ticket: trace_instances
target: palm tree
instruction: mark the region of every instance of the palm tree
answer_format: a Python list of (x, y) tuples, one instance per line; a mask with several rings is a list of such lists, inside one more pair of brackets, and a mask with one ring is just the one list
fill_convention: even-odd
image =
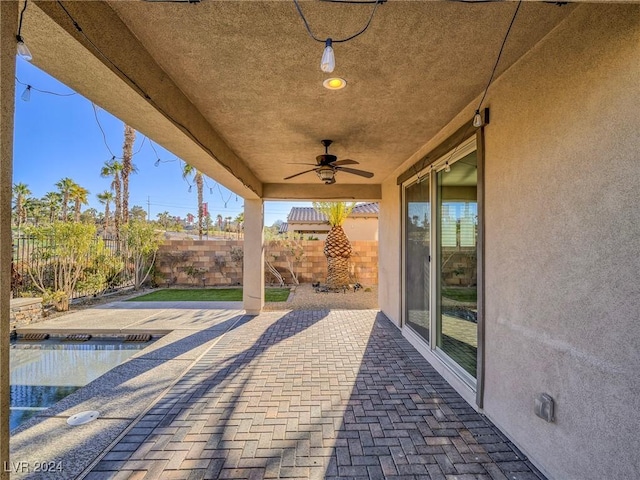
[(26, 220), (26, 214), (25, 203), (27, 199), (31, 194), (31, 192), (26, 184), (22, 183), (18, 183), (13, 185), (13, 196), (15, 200), (15, 205), (16, 215), (18, 230), (20, 230), (21, 226)]
[(190, 165), (185, 163), (183, 167), (183, 177), (186, 181), (192, 174), (197, 188), (198, 200), (198, 229), (199, 239), (201, 240), (203, 235), (204, 223), (203, 200), (203, 191), (204, 179), (202, 173)]
[(349, 284), (349, 259), (352, 253), (352, 248), (350, 242), (343, 229), (342, 225), (349, 215), (355, 206), (355, 203), (335, 202), (313, 202), (313, 208), (318, 212), (324, 215), (331, 227), (326, 239), (323, 252), (327, 258), (328, 271), (327, 276), (327, 285), (332, 288), (341, 287)]
[(122, 163), (118, 161), (114, 157), (109, 161), (105, 162), (105, 163), (101, 170), (101, 177), (113, 177), (111, 187), (115, 194), (114, 200), (115, 204), (114, 221), (116, 239), (119, 239), (121, 220), (122, 220), (121, 185), (121, 174), (123, 167)]
[(109, 225), (110, 209), (110, 205), (114, 200), (114, 194), (110, 191), (105, 191), (96, 195), (100, 203), (105, 205), (104, 218), (104, 227), (105, 233), (108, 229)]
[(127, 223), (129, 218), (129, 209), (128, 205), (129, 201), (129, 175), (138, 171), (132, 162), (133, 148), (135, 140), (136, 131), (128, 125), (125, 125), (124, 135), (123, 156), (121, 176), (122, 182), (122, 199), (121, 203), (122, 211), (122, 217), (123, 223)]
[(147, 212), (143, 207), (136, 205), (135, 205), (130, 209), (129, 214), (130, 219), (143, 222), (147, 220)]
[(71, 192), (76, 184), (71, 178), (65, 177), (55, 184), (58, 188), (62, 196), (62, 220), (66, 222), (68, 213), (68, 208)]
[(27, 197), (24, 202), (24, 208), (26, 212), (26, 219), (32, 218), (33, 223), (36, 227), (39, 225), (40, 221), (45, 215), (45, 205), (43, 200), (32, 197)]
[(164, 211), (164, 212), (157, 214), (158, 222), (165, 230), (166, 231), (168, 231), (169, 225), (171, 221), (171, 217), (168, 211)]
[(81, 213), (80, 220), (81, 222), (93, 225), (99, 225), (103, 222), (98, 218), (103, 212), (99, 212), (93, 207), (86, 209)]
[(53, 223), (57, 217), (57, 214), (60, 209), (62, 201), (62, 195), (58, 192), (48, 192), (42, 199), (44, 205), (49, 211), (49, 222)]
[(88, 199), (89, 191), (82, 186), (75, 184), (70, 193), (70, 197), (74, 202), (74, 218), (75, 222), (80, 222), (81, 206), (83, 204), (88, 204)]

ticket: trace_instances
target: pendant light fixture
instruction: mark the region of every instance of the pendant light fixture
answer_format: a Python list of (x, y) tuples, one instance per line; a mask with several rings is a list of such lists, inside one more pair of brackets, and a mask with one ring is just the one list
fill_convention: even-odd
[(31, 85), (27, 85), (21, 96), (21, 99), (26, 102), (30, 102), (31, 90), (32, 89)]
[(330, 73), (334, 71), (335, 67), (335, 57), (334, 52), (332, 46), (332, 39), (328, 38), (325, 43), (325, 47), (321, 61), (321, 70), (326, 73)]
[(477, 128), (483, 126), (483, 122), (482, 117), (479, 110), (476, 110), (473, 120), (473, 126)]
[[(354, 3), (365, 4), (374, 4), (374, 6), (370, 16), (364, 27), (356, 33), (348, 37), (337, 40), (330, 38), (322, 39), (315, 36), (312, 31), (307, 21), (297, 0), (294, 0), (294, 3), (301, 19), (310, 37), (314, 40), (325, 44), (321, 60), (321, 70), (326, 73), (330, 73), (334, 71), (336, 65), (334, 52), (332, 44), (336, 43), (344, 43), (357, 37), (366, 31), (370, 25), (376, 12), (378, 6), (387, 0), (363, 0), (354, 2)], [(333, 3), (347, 3), (343, 0), (323, 0)]]
[(24, 6), (20, 14), (18, 30), (16, 37), (17, 45), (17, 54), (25, 60), (30, 62), (32, 59), (32, 55), (29, 49), (25, 43), (21, 35), (22, 24), (23, 20), (24, 13), (27, 7), (27, 0), (25, 0)]

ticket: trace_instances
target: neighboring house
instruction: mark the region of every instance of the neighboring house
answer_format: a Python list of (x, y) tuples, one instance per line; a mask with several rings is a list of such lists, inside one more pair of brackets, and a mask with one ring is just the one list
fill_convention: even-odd
[[(328, 223), (325, 216), (311, 207), (293, 207), (290, 212), (287, 218), (287, 222), (282, 224), (279, 233), (293, 232), (302, 235), (306, 240), (310, 237), (324, 240), (331, 227)], [(343, 229), (351, 241), (378, 241), (378, 226), (379, 204), (376, 202), (357, 204), (343, 225)]]

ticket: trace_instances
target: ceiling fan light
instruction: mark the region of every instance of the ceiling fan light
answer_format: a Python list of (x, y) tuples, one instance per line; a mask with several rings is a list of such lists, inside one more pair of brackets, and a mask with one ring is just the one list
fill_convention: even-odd
[(317, 174), (320, 179), (326, 183), (333, 183), (335, 173), (333, 169), (330, 167), (322, 167), (317, 170)]

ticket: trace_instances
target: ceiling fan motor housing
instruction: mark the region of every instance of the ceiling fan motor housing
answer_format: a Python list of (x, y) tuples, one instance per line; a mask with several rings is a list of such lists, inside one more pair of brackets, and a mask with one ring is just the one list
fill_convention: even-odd
[(370, 172), (349, 167), (345, 167), (345, 165), (356, 165), (360, 162), (350, 159), (343, 159), (338, 161), (337, 156), (328, 153), (329, 146), (333, 143), (332, 140), (325, 139), (320, 142), (325, 148), (325, 153), (316, 157), (316, 167), (284, 178), (286, 180), (308, 173), (313, 172), (326, 184), (331, 184), (335, 183), (335, 174), (340, 171), (368, 178), (372, 178), (374, 174)]

